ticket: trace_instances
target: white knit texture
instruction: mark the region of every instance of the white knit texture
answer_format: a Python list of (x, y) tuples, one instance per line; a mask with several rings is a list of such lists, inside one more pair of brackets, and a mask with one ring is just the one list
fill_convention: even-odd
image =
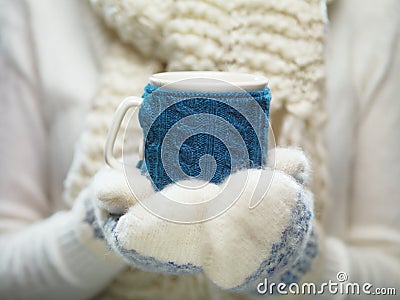
[[(88, 115), (85, 126), (86, 130), (82, 134), (76, 147), (73, 162), (65, 183), (65, 190), (64, 197), (67, 202), (71, 204), (83, 188), (89, 184), (95, 174), (104, 164), (104, 147), (109, 126), (110, 126), (115, 111), (119, 103), (125, 98), (132, 95), (141, 95), (143, 87), (147, 82), (149, 76), (153, 73), (159, 71), (161, 67), (159, 63), (153, 61), (145, 60), (129, 47), (123, 45), (118, 42), (111, 46), (109, 56), (105, 58), (103, 66), (103, 74), (100, 84), (101, 87), (95, 97), (92, 108)], [(136, 125), (136, 137), (129, 138), (129, 142), (133, 148), (137, 149), (141, 133), (138, 125)], [(121, 135), (119, 141), (116, 145), (116, 155), (121, 155), (122, 144)]]

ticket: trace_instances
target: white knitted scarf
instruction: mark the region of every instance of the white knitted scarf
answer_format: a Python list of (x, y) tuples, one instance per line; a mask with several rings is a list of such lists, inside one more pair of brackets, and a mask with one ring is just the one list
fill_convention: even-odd
[[(117, 34), (110, 38), (110, 51), (103, 61), (103, 68), (100, 85), (87, 118), (85, 128), (76, 147), (74, 159), (65, 184), (65, 200), (71, 204), (77, 196), (89, 183), (95, 173), (104, 165), (103, 152), (107, 131), (117, 106), (124, 97), (132, 95), (141, 95), (148, 78), (153, 73), (162, 71), (193, 70), (216, 70), (245, 72), (265, 75), (269, 78), (273, 99), (271, 107), (271, 120), (277, 146), (300, 146), (312, 161), (314, 173), (311, 187), (315, 195), (316, 216), (321, 219), (323, 205), (327, 198), (327, 165), (322, 136), (322, 128), (325, 118), (322, 101), (324, 23), (325, 19), (324, 1), (318, 0), (270, 0), (256, 1), (236, 0), (232, 1), (214, 0), (193, 1), (173, 0), (91, 0), (94, 9)], [(184, 276), (164, 276), (129, 269), (121, 274), (103, 294), (102, 299), (127, 299), (131, 298), (162, 299), (210, 299), (227, 295), (216, 291), (202, 275)], [(117, 149), (121, 153), (122, 141)]]

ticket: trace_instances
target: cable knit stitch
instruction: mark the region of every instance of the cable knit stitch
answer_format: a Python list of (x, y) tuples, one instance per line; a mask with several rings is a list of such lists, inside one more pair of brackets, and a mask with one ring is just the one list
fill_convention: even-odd
[[(140, 94), (150, 74), (163, 70), (218, 70), (260, 73), (269, 77), (271, 88), (274, 92), (274, 104), (271, 108), (271, 115), (274, 132), (279, 145), (300, 145), (312, 159), (315, 176), (312, 189), (316, 196), (317, 214), (322, 208), (322, 204), (326, 199), (326, 177), (324, 153), (320, 128), (324, 121), (324, 113), (320, 99), (320, 85), (323, 78), (322, 65), (323, 23), (324, 17), (320, 0), (294, 1), (286, 0), (252, 1), (237, 0), (233, 1), (177, 1), (91, 0), (93, 6), (110, 27), (114, 28), (124, 42), (128, 42), (148, 59), (138, 55), (136, 50), (114, 40), (108, 57), (104, 59), (103, 76), (83, 133), (76, 148), (74, 160), (65, 184), (65, 200), (71, 203), (103, 164), (103, 151), (107, 130), (117, 105), (126, 96)], [(167, 276), (128, 269), (115, 279), (112, 285), (101, 295), (99, 299), (157, 298), (184, 299), (243, 298), (240, 296), (221, 291), (210, 285), (203, 275)], [(132, 149), (137, 149), (138, 140), (130, 139)], [(121, 153), (121, 141), (118, 142), (117, 152)], [(140, 136), (139, 128), (136, 133)]]
[[(150, 177), (156, 190), (160, 190), (170, 183), (195, 177), (208, 182), (219, 184), (233, 172), (246, 168), (261, 168), (265, 163), (268, 144), (268, 119), (271, 96), (269, 87), (259, 91), (247, 92), (187, 92), (158, 89), (150, 84), (145, 87), (142, 104), (139, 113), (139, 120), (142, 128), (145, 141), (145, 160), (140, 162), (142, 173)], [(174, 135), (181, 138), (168, 139), (167, 134), (175, 126), (180, 128), (174, 130)], [(207, 162), (201, 159), (207, 154), (214, 158)], [(179, 157), (175, 157), (174, 153), (179, 153)]]

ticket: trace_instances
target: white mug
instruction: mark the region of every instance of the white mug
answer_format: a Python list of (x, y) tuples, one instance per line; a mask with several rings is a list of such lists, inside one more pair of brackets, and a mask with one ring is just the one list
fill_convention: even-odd
[[(241, 73), (202, 71), (187, 71), (185, 72), (165, 72), (152, 75), (149, 79), (149, 84), (156, 88), (160, 88), (168, 94), (169, 91), (175, 92), (179, 92), (183, 95), (190, 97), (194, 95), (230, 95), (229, 93), (250, 93), (265, 90), (268, 86), (268, 80), (263, 76)], [(105, 160), (108, 165), (113, 168), (121, 168), (122, 164), (114, 155), (114, 147), (118, 132), (125, 116), (131, 108), (140, 107), (143, 102), (143, 98), (133, 96), (125, 99), (119, 106), (115, 114), (114, 119), (109, 131), (105, 149)], [(141, 145), (139, 149), (140, 160), (144, 158), (146, 150), (145, 136), (141, 141)], [(161, 97), (157, 97), (159, 103), (165, 100)], [(269, 109), (269, 101), (267, 104)], [(268, 118), (268, 110), (267, 112), (267, 120)]]

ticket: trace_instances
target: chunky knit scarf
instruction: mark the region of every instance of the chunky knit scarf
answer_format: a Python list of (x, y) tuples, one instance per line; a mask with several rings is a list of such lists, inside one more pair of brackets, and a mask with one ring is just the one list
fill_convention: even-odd
[[(86, 122), (86, 127), (76, 147), (74, 160), (65, 183), (65, 198), (70, 204), (88, 184), (95, 173), (104, 165), (103, 152), (106, 135), (116, 107), (124, 97), (131, 95), (141, 95), (150, 75), (158, 71), (201, 70), (237, 71), (266, 75), (270, 80), (270, 85), (274, 100), (270, 110), (272, 126), (278, 146), (300, 146), (312, 161), (314, 173), (311, 187), (315, 195), (316, 216), (322, 218), (323, 205), (327, 200), (327, 178), (325, 149), (322, 140), (322, 127), (325, 120), (325, 112), (322, 105), (321, 89), (323, 77), (323, 44), (325, 13), (323, 0), (275, 0), (251, 1), (241, 0), (227, 1), (217, 0), (193, 1), (157, 0), (153, 1), (139, 0), (91, 0), (93, 7), (108, 26), (115, 31), (116, 35), (111, 32), (109, 54), (102, 59), (103, 71), (99, 88)], [(129, 269), (116, 278), (115, 282), (104, 292), (101, 299), (116, 298), (179, 299), (212, 299), (217, 296), (238, 297), (219, 293), (200, 275), (175, 277), (151, 274)], [(137, 139), (130, 139), (132, 149), (137, 149), (141, 129), (137, 126)], [(122, 140), (117, 148), (117, 152), (121, 152)]]

